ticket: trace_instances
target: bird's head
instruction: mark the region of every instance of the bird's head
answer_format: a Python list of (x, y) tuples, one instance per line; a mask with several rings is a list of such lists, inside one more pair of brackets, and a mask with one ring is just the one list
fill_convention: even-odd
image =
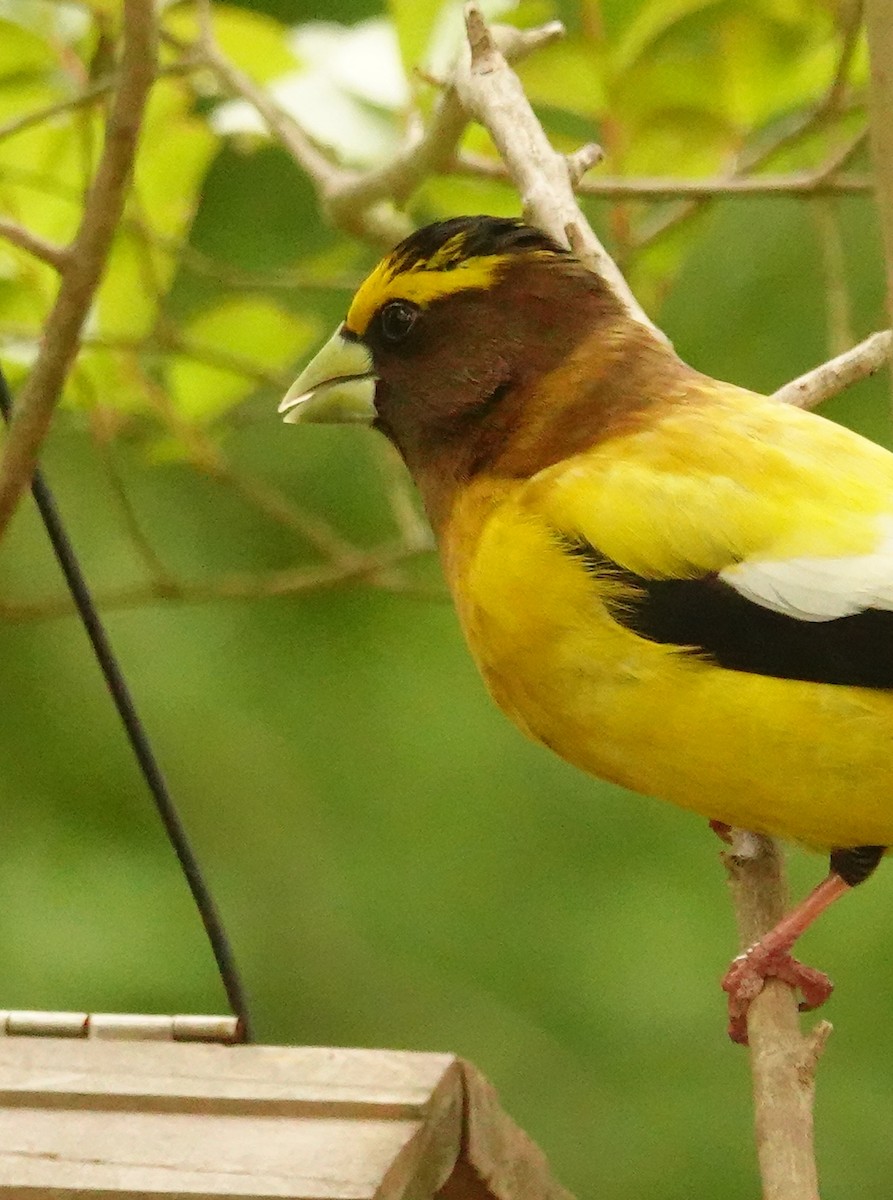
[(422, 490), (432, 517), (449, 499), (448, 492), (482, 472), (522, 478), (591, 442), (591, 390), (633, 324), (602, 282), (565, 249), (541, 232), (517, 220), (480, 216), (452, 219), (425, 227), (404, 240), (378, 264), (356, 292), (344, 322), (294, 382), (279, 408), (286, 422), (362, 422), (383, 431), (397, 447)]

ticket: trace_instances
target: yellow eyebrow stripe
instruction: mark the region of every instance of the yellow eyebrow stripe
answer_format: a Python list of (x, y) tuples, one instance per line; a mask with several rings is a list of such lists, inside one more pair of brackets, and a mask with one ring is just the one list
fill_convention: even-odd
[(465, 290), (488, 288), (508, 260), (504, 254), (484, 255), (463, 259), (459, 258), (461, 243), (465, 239), (460, 236), (449, 240), (431, 258), (405, 268), (392, 258), (385, 258), (371, 273), (357, 291), (347, 314), (346, 328), (358, 336), (364, 335), (374, 314), (390, 299), (405, 299), (423, 308), (438, 298)]

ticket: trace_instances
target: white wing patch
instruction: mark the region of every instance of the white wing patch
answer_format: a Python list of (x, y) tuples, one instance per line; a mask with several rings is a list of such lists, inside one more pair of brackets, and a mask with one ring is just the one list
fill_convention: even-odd
[(870, 554), (838, 557), (797, 557), (788, 559), (742, 562), (719, 572), (719, 578), (749, 600), (766, 608), (804, 621), (822, 622), (854, 614), (871, 608), (893, 610), (893, 522), (885, 522), (884, 536), (877, 550)]

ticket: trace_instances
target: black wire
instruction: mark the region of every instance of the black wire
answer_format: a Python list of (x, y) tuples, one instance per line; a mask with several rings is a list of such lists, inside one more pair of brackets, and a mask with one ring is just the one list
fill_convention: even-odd
[[(133, 702), (129, 689), (96, 608), (49, 487), (38, 468), (34, 473), (31, 490), (59, 564), (140, 768), (188, 885), (213, 952), (219, 974), (232, 1010), (238, 1021), (239, 1041), (252, 1041), (252, 1029), (245, 990), (220, 915), (203, 875)], [(11, 392), (0, 367), (0, 410), (5, 421), (9, 423), (12, 407)]]

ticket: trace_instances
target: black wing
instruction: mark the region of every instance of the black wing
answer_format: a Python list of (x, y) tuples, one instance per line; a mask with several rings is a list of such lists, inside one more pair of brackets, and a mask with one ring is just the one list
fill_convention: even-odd
[(807, 621), (766, 608), (746, 598), (714, 574), (691, 579), (647, 579), (621, 567), (583, 539), (560, 538), (563, 549), (595, 574), (615, 579), (623, 586), (624, 596), (611, 605), (611, 616), (619, 623), (647, 640), (676, 646), (710, 660), (727, 669), (781, 678), (882, 689), (893, 688), (893, 611), (869, 608), (854, 614), (823, 621)]

